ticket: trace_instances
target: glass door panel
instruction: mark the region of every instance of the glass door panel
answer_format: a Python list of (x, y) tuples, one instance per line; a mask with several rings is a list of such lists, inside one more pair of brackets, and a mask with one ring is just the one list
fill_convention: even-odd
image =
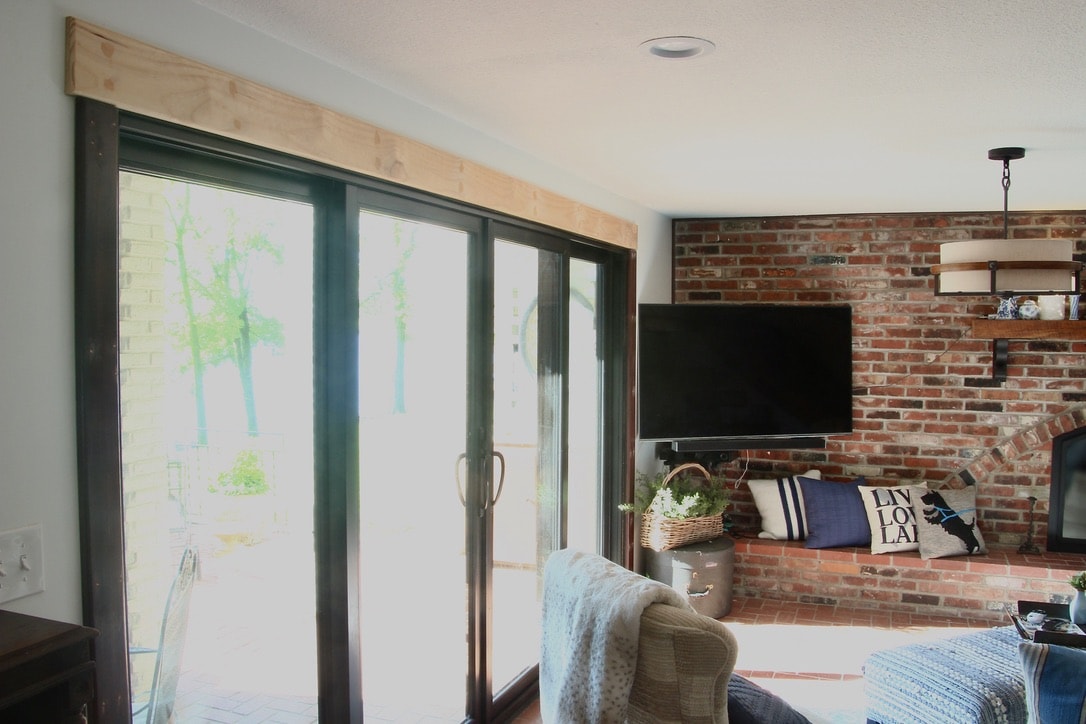
[(466, 232), (363, 210), (359, 219), (360, 562), (363, 705), (366, 720), (385, 722), (458, 721), (465, 715), (468, 664), (467, 593), (465, 514), (458, 486), (465, 467), (457, 464), (467, 440), (468, 253), (470, 236)]
[(573, 258), (570, 263), (569, 314), (568, 474), (566, 502), (566, 545), (583, 550), (597, 552), (603, 551), (600, 533), (602, 485), (603, 435), (603, 365), (598, 332), (603, 326), (599, 317), (597, 300), (600, 272), (600, 264)]
[[(313, 470), (312, 270), (314, 217), (311, 205), (134, 173), (121, 173), (120, 297), (122, 446), (128, 626), (133, 707), (165, 706), (177, 721), (221, 721), (291, 710), (302, 721), (316, 721), (317, 695)], [(186, 554), (197, 562), (191, 578), (185, 580), (180, 564)], [(173, 613), (180, 614), (175, 626), (163, 626)]]
[(598, 265), (573, 260), (567, 274), (562, 254), (498, 239), (495, 246), (494, 361), (494, 449), (505, 461), (504, 489), (493, 510), (492, 677), (495, 692), (508, 685), (538, 661), (542, 569), (549, 554), (563, 545), (563, 538), (587, 550), (598, 550), (600, 443), (600, 364), (597, 339), (596, 296)]
[[(542, 560), (553, 546), (557, 530), (555, 513), (559, 490), (550, 438), (541, 442), (540, 420), (560, 420), (561, 400), (540, 396), (539, 358), (542, 308), (549, 300), (541, 297), (540, 273), (542, 252), (532, 247), (499, 240), (495, 243), (494, 280), (494, 451), (504, 459), (504, 479), (500, 497), (493, 508), (492, 635), (491, 671), (494, 691), (498, 691), (538, 661), (539, 581)], [(502, 465), (498, 463), (495, 475), (500, 475)], [(550, 349), (552, 345), (544, 341), (543, 348)]]

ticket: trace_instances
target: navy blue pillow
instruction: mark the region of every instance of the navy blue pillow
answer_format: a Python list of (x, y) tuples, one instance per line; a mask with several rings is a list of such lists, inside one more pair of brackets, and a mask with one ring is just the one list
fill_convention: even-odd
[(728, 685), (728, 718), (730, 724), (811, 724), (808, 718), (799, 713), (779, 697), (736, 673), (732, 673)]
[(837, 482), (821, 480), (800, 476), (799, 481), (803, 494), (808, 533), (805, 548), (827, 548), (857, 546), (871, 546), (871, 531), (865, 507), (858, 488), (866, 482), (863, 476), (850, 482)]
[(1020, 642), (1018, 652), (1024, 675), (1027, 707), (1031, 722), (1082, 722), (1086, 716), (1086, 677), (1082, 676), (1086, 668), (1086, 651), (1065, 646)]

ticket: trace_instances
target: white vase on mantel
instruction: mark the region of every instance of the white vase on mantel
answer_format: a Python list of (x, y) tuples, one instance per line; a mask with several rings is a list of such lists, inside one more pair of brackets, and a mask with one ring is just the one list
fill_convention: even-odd
[(1076, 590), (1075, 595), (1072, 596), (1069, 606), (1069, 613), (1071, 621), (1081, 627), (1086, 626), (1086, 591)]

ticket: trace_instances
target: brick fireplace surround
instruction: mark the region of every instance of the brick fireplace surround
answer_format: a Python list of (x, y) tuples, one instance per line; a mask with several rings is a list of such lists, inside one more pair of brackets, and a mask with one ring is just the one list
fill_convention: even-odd
[[(915, 553), (874, 556), (862, 549), (808, 551), (799, 544), (783, 544), (750, 538), (758, 528), (757, 513), (745, 485), (736, 488), (731, 514), (738, 535), (735, 588), (738, 595), (922, 612), (954, 610), (1000, 618), (1004, 602), (1033, 595), (1065, 601), (1069, 572), (1086, 569), (1085, 555), (1045, 552), (1052, 438), (1086, 424), (1086, 343), (1055, 339), (1010, 342), (1007, 380), (1000, 385), (992, 380), (992, 341), (972, 337), (970, 319), (994, 312), (997, 300), (987, 297), (936, 297), (929, 266), (938, 262), (938, 246), (943, 241), (1003, 237), (1001, 213), (850, 215), (676, 220), (673, 225), (673, 302), (849, 303), (853, 311), (853, 434), (830, 439), (825, 450), (747, 450), (725, 468), (729, 477), (759, 478), (820, 468), (825, 479), (847, 480), (863, 475), (871, 485), (927, 483), (933, 487), (976, 485), (980, 527), (992, 553), (985, 557), (921, 561)], [(1073, 238), (1077, 253), (1086, 252), (1086, 211), (1010, 213), (1010, 237), (1016, 239)], [(1032, 541), (1043, 551), (1040, 555), (1021, 556), (1015, 552), (1028, 533), (1029, 497), (1036, 498)]]

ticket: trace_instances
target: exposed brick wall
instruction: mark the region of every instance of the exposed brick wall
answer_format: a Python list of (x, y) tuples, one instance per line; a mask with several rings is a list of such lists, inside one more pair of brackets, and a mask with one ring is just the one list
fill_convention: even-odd
[(1068, 578), (1083, 567), (1082, 555), (1051, 553), (1027, 556), (1012, 551), (994, 551), (984, 556), (965, 556), (925, 560), (914, 552), (873, 555), (867, 548), (806, 549), (801, 542), (783, 542), (741, 537), (736, 543), (734, 594), (741, 597), (766, 598), (803, 603), (837, 605), (852, 609), (879, 609), (931, 615), (951, 613), (1006, 624), (1006, 606), (1014, 607), (1018, 600), (1068, 602), (1073, 590), (1067, 583)]
[[(122, 470), (125, 513), (126, 609), (129, 640), (134, 646), (152, 647), (157, 645), (165, 603), (177, 559), (172, 558), (162, 534), (167, 492), (163, 477), (167, 461), (167, 448), (161, 432), (165, 341), (163, 283), (167, 244), (164, 235), (166, 209), (162, 197), (163, 180), (155, 177), (121, 173), (119, 284), (120, 306), (120, 354), (121, 422), (123, 449)], [(133, 656), (130, 674), (133, 691), (149, 691), (152, 680), (155, 656)]]
[[(902, 484), (926, 481), (934, 487), (976, 484), (982, 531), (989, 544), (1017, 546), (1026, 534), (1029, 497), (1037, 498), (1034, 542), (1043, 548), (1047, 529), (1051, 439), (1060, 432), (1086, 424), (1086, 343), (1060, 340), (1011, 341), (1007, 381), (1001, 385), (991, 383), (992, 341), (971, 337), (970, 319), (994, 312), (997, 301), (990, 297), (936, 297), (930, 270), (942, 241), (1003, 237), (1003, 213), (809, 216), (680, 220), (674, 221), (674, 302), (849, 303), (853, 310), (854, 433), (830, 439), (826, 450), (748, 451), (728, 468), (730, 476), (749, 464), (748, 478), (818, 467), (827, 479), (850, 479), (862, 474), (872, 484)], [(1011, 213), (1010, 235), (1026, 244), (1037, 238), (1073, 238), (1079, 253), (1086, 251), (1086, 211)], [(739, 530), (755, 527), (756, 513), (744, 485), (736, 490), (733, 518)]]

